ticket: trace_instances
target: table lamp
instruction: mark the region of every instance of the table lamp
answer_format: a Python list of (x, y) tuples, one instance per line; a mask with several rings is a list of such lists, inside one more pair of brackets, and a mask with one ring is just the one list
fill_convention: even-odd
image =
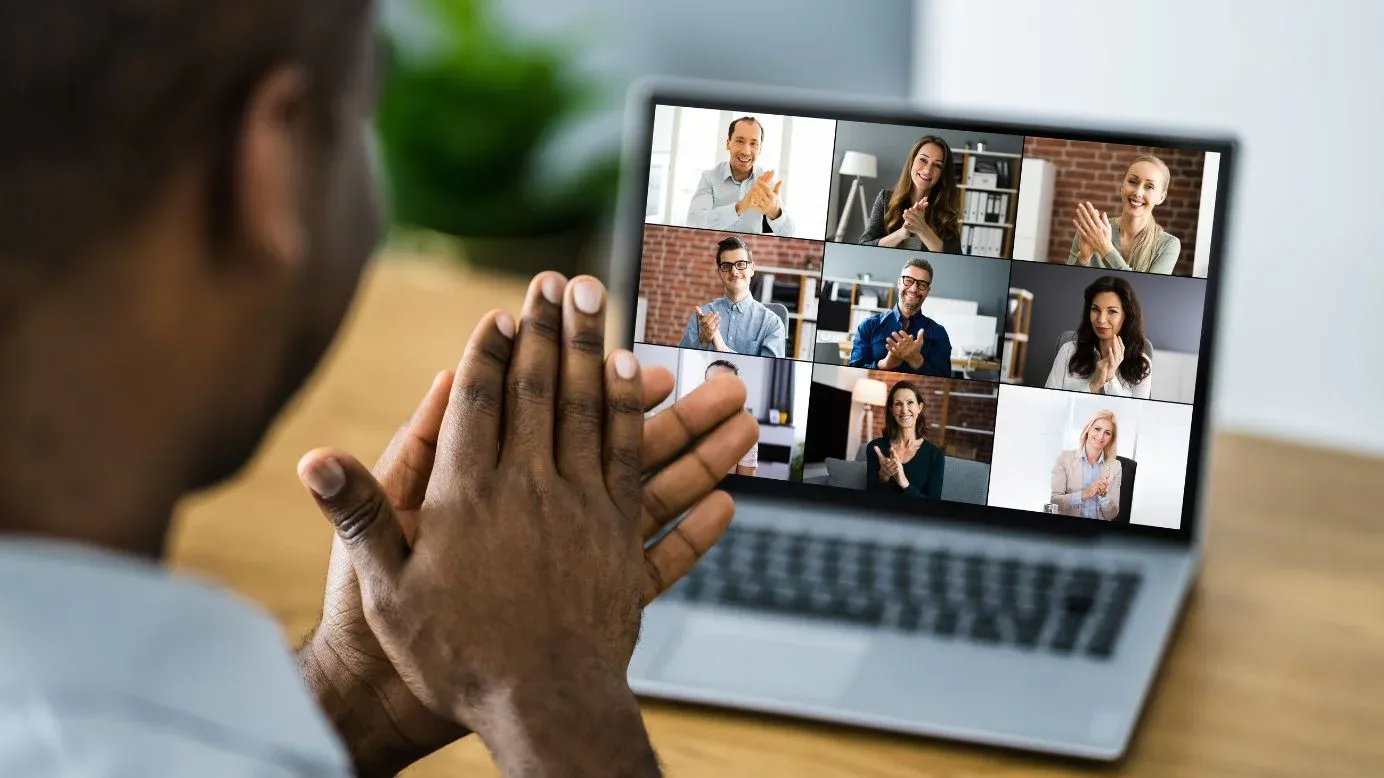
[(862, 227), (869, 222), (864, 193), (860, 183), (860, 178), (875, 178), (877, 174), (877, 160), (875, 156), (867, 153), (855, 151), (846, 151), (839, 170), (840, 175), (853, 177), (848, 196), (844, 204), (834, 239), (839, 242), (843, 240), (852, 203), (859, 196), (859, 205), (862, 216)]
[(873, 407), (882, 407), (886, 404), (888, 387), (884, 382), (876, 379), (862, 378), (855, 383), (852, 392), (852, 401), (864, 404), (866, 412), (866, 420), (865, 433), (862, 443), (873, 439)]

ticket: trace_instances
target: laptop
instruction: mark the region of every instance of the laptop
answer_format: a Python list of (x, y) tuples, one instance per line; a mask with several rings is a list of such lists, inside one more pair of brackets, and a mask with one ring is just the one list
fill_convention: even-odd
[(1106, 761), (1125, 754), (1197, 571), (1204, 534), (1209, 404), (1235, 138), (925, 114), (913, 105), (794, 90), (662, 79), (632, 89), (626, 131), (625, 182), (614, 242), (611, 287), (629, 300), (619, 333), (645, 363), (672, 370), (678, 385), (661, 410), (719, 371), (741, 376), (761, 438), (723, 480), (738, 505), (731, 529), (688, 575), (648, 607), (628, 680), (639, 695)]

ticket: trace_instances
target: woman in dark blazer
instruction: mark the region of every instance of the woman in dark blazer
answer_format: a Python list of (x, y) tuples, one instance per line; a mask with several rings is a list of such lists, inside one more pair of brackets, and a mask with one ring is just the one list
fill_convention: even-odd
[(893, 189), (883, 189), (874, 202), (868, 223), (858, 242), (862, 244), (924, 251), (961, 254), (961, 226), (959, 214), (959, 195), (953, 171), (952, 154), (946, 142), (938, 136), (924, 136), (915, 143)]
[(922, 391), (917, 385), (905, 380), (894, 383), (887, 398), (884, 436), (871, 441), (867, 446), (872, 453), (867, 456), (867, 489), (921, 498), (940, 499), (943, 485), (945, 457), (941, 449), (924, 438), (926, 428)]

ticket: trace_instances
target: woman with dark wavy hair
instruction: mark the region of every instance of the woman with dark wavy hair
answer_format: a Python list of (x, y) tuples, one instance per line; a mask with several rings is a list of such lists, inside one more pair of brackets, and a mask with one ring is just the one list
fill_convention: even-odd
[(922, 498), (940, 499), (943, 483), (945, 456), (939, 447), (925, 438), (926, 422), (922, 389), (917, 384), (902, 379), (891, 387), (887, 396), (884, 435), (867, 444), (871, 453), (867, 455), (867, 489)]
[(958, 254), (962, 253), (960, 238), (959, 190), (956, 184), (951, 151), (944, 139), (929, 134), (916, 141), (893, 189), (883, 189), (874, 202), (868, 223), (858, 242), (866, 245)]
[(1151, 394), (1152, 360), (1144, 333), (1142, 310), (1134, 290), (1126, 279), (1103, 275), (1087, 287), (1084, 294), (1085, 308), (1075, 339), (1061, 345), (1044, 386), (1051, 388), (1148, 399)]

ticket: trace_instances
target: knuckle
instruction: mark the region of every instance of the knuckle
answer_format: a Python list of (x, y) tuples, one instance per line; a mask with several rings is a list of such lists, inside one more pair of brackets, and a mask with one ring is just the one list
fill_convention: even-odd
[(555, 316), (543, 314), (530, 314), (522, 318), (520, 332), (535, 335), (543, 339), (556, 343), (560, 337), (560, 326)]
[(634, 447), (623, 445), (609, 445), (606, 452), (606, 459), (613, 470), (617, 473), (636, 474), (636, 481), (642, 467), (642, 458), (640, 450)]
[(632, 393), (620, 393), (609, 396), (606, 400), (606, 407), (612, 416), (635, 415), (642, 416), (645, 410), (640, 398), (635, 397)]
[(348, 544), (359, 543), (371, 530), (386, 510), (383, 496), (374, 492), (367, 499), (348, 505), (342, 506), (333, 512), (333, 521), (342, 540)]
[(582, 354), (598, 357), (603, 357), (605, 344), (603, 332), (597, 329), (583, 327), (575, 330), (567, 340), (567, 347)]
[(564, 397), (559, 407), (559, 415), (562, 422), (592, 428), (599, 426), (602, 420), (603, 410), (599, 398), (586, 392)]
[(499, 416), (502, 405), (501, 399), (489, 384), (478, 382), (465, 382), (458, 387), (460, 406), (468, 413), (475, 414), (488, 418), (495, 418)]
[(550, 378), (531, 373), (515, 374), (510, 380), (507, 389), (510, 399), (522, 404), (551, 402), (554, 394), (554, 381)]

